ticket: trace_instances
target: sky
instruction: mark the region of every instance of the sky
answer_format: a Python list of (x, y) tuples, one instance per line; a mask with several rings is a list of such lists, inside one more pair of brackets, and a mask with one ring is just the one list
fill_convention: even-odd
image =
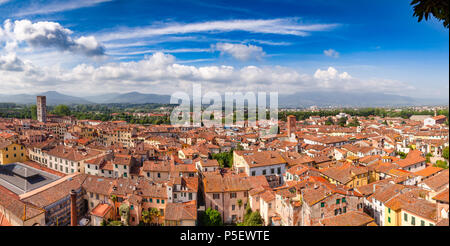
[(378, 92), (420, 98), (443, 98), (449, 100), (449, 32), (438, 20), (433, 18), (428, 21), (417, 22), (409, 0), (310, 0), (306, 1), (286, 0), (228, 1), (180, 0), (141, 1), (137, 0), (0, 0), (0, 94), (36, 93), (54, 91), (79, 96), (137, 91), (144, 93), (171, 94), (177, 91), (190, 91), (193, 83), (199, 83), (205, 91), (263, 91), (283, 94), (310, 91)]

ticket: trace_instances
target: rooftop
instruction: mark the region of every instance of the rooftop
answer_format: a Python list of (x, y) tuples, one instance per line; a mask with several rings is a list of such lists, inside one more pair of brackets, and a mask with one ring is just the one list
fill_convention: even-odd
[(15, 193), (16, 194), (20, 195), (39, 188), (52, 182), (59, 179), (60, 177), (42, 170), (26, 165), (22, 163), (11, 163), (13, 164), (0, 165), (0, 185)]

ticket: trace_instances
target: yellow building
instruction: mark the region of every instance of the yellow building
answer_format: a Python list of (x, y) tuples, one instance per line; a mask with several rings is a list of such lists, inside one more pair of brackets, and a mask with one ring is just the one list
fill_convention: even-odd
[(424, 199), (416, 198), (403, 194), (396, 197), (389, 201), (385, 205), (385, 226), (432, 226), (436, 225), (437, 219), (437, 212), (435, 204)]
[(26, 148), (22, 145), (18, 144), (8, 141), (3, 141), (5, 142), (0, 142), (0, 164), (8, 164), (18, 162), (23, 162), (27, 160), (26, 152)]

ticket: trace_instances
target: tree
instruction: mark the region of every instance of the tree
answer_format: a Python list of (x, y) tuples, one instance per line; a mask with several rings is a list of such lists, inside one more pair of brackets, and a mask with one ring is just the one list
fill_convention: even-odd
[(150, 208), (149, 213), (150, 219), (150, 223), (154, 223), (158, 224), (159, 222), (159, 217), (161, 216), (160, 211), (156, 208)]
[(68, 106), (66, 105), (58, 105), (54, 108), (53, 113), (59, 116), (67, 116), (71, 115), (71, 112)]
[(143, 210), (142, 213), (141, 218), (142, 216), (142, 221), (145, 225), (149, 225), (151, 221), (151, 219), (150, 212), (146, 210)]
[(32, 105), (30, 108), (31, 113), (31, 117), (33, 120), (37, 120), (37, 107), (36, 105)]
[(360, 124), (357, 118), (355, 117), (352, 122), (348, 124), (348, 126), (355, 127), (360, 125)]
[(114, 211), (113, 216), (115, 220), (117, 216), (116, 212), (116, 208), (117, 196), (115, 195), (111, 195), (111, 196), (110, 198), (113, 203)]
[(448, 160), (449, 158), (449, 147), (448, 146), (444, 148), (442, 153), (442, 157)]
[(222, 167), (232, 167), (233, 161), (233, 151), (229, 151), (231, 152), (225, 152), (214, 154), (211, 155), (213, 160), (214, 159), (217, 160), (221, 168)]
[(244, 215), (244, 221), (241, 223), (236, 224), (239, 226), (261, 226), (263, 225), (263, 221), (261, 216), (259, 212), (257, 211), (253, 212), (250, 207), (249, 204), (247, 204), (246, 211)]
[(448, 165), (447, 161), (438, 160), (435, 162), (437, 163), (432, 166), (442, 168), (444, 169), (448, 169), (449, 168)]
[(202, 225), (207, 226), (221, 226), (223, 225), (221, 215), (218, 211), (214, 209), (208, 208), (204, 214), (202, 214), (201, 219)]
[(449, 0), (413, 0), (410, 5), (413, 6), (414, 13), (413, 16), (418, 18), (418, 22), (422, 22), (422, 19), (428, 20), (430, 14), (434, 16), (437, 19), (443, 22), (444, 27), (449, 28)]
[(406, 153), (399, 151), (395, 153), (400, 156), (401, 159), (405, 159), (407, 155)]
[(128, 224), (130, 213), (130, 209), (128, 205), (124, 203), (119, 207), (120, 217), (121, 215), (121, 220), (125, 225), (129, 225)]
[(243, 201), (242, 203), (242, 199), (238, 199), (237, 202), (237, 203), (239, 207), (240, 208), (241, 208)]
[(342, 127), (344, 127), (345, 126), (347, 122), (347, 118), (345, 117), (343, 117), (339, 119), (338, 124)]
[(327, 125), (334, 125), (334, 121), (333, 121), (332, 117), (328, 117), (325, 123)]

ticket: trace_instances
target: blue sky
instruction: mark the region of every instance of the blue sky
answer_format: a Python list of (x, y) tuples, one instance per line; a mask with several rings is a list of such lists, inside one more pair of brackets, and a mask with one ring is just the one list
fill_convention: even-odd
[(79, 95), (131, 91), (170, 93), (198, 82), (212, 90), (259, 90), (292, 93), (298, 91), (336, 90), (381, 92), (418, 97), (442, 97), (448, 99), (449, 77), (449, 32), (438, 20), (418, 23), (407, 0), (389, 1), (324, 0), (298, 1), (291, 0), (279, 1), (219, 1), (175, 0), (148, 1), (118, 0), (36, 1), (0, 0), (0, 58), (0, 94), (52, 90)]

